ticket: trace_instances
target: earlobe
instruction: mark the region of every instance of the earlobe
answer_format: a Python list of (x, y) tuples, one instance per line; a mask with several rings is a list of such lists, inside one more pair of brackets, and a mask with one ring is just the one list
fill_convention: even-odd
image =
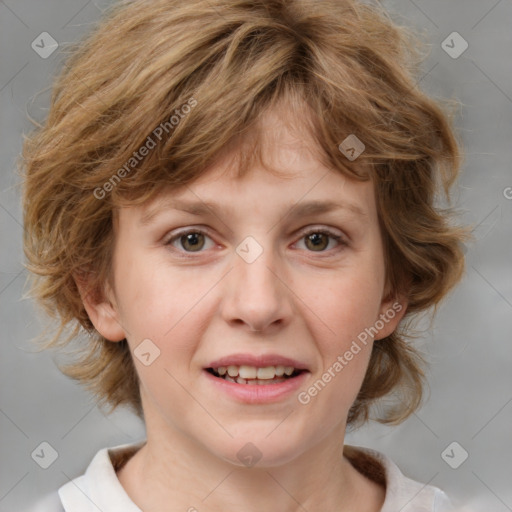
[(379, 317), (375, 323), (375, 327), (380, 331), (374, 339), (379, 340), (391, 335), (395, 330), (406, 312), (408, 303), (405, 297), (396, 297), (382, 303), (379, 313)]
[(82, 277), (73, 276), (79, 292), (82, 302), (87, 313), (96, 330), (105, 338), (114, 342), (120, 341), (126, 338), (125, 331), (120, 322), (117, 307), (114, 300), (111, 301), (107, 295), (112, 295), (107, 283), (108, 290), (105, 293), (99, 290), (91, 289), (88, 282)]

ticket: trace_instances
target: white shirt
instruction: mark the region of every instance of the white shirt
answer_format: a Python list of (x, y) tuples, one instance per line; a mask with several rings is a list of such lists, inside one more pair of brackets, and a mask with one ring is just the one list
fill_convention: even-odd
[[(100, 449), (91, 461), (84, 474), (65, 484), (56, 491), (38, 502), (29, 512), (101, 512), (143, 512), (132, 501), (118, 479), (115, 468), (124, 463), (140, 448), (145, 444), (147, 440)], [(453, 504), (442, 490), (410, 479), (404, 476), (396, 464), (384, 454), (371, 449), (345, 445), (344, 453), (358, 470), (370, 478), (384, 481), (386, 488), (385, 500), (380, 512), (454, 512)]]

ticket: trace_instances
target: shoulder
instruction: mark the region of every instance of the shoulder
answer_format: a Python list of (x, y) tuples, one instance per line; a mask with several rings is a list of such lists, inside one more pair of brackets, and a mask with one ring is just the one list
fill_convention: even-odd
[(345, 445), (344, 454), (356, 469), (369, 478), (385, 485), (386, 489), (385, 500), (381, 512), (395, 512), (399, 510), (403, 512), (455, 512), (455, 508), (445, 492), (436, 487), (413, 480), (405, 476), (394, 462), (387, 455), (372, 449)]
[(36, 502), (30, 509), (22, 512), (96, 512), (100, 510), (121, 510), (125, 512), (141, 512), (130, 499), (121, 485), (117, 477), (116, 470), (120, 467), (143, 445), (145, 441), (129, 444), (125, 444), (99, 450), (89, 464), (84, 474), (73, 479), (63, 485), (56, 491)]
[(135, 443), (125, 444), (99, 450), (94, 457), (87, 468), (85, 474), (76, 478), (59, 488), (58, 493), (65, 512), (96, 512), (100, 510), (121, 510), (125, 512), (142, 512), (131, 500), (122, 486), (117, 476), (117, 470), (144, 445), (145, 440)]

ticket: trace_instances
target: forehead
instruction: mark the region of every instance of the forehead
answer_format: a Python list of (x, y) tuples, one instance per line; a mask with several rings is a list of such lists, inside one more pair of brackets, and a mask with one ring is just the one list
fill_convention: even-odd
[(178, 187), (162, 187), (157, 196), (139, 208), (139, 220), (142, 225), (146, 224), (162, 209), (174, 208), (196, 215), (208, 214), (220, 210), (228, 215), (249, 209), (255, 213), (274, 209), (281, 214), (286, 210), (293, 210), (298, 214), (304, 215), (332, 211), (337, 208), (367, 221), (373, 216), (375, 209), (372, 181), (360, 182), (329, 165), (307, 126), (297, 120), (296, 116), (282, 104), (280, 108), (266, 112), (252, 131), (225, 148), (201, 175), (186, 185)]
[(159, 211), (168, 208), (172, 208), (198, 216), (221, 210), (227, 214), (239, 210), (251, 209), (254, 213), (261, 210), (288, 209), (305, 216), (342, 209), (354, 216), (367, 219), (371, 211), (373, 190), (370, 182), (363, 183), (351, 180), (337, 172), (319, 166), (295, 168), (285, 176), (270, 174), (266, 169), (254, 168), (242, 178), (226, 172), (220, 164), (200, 179), (186, 187), (175, 190), (170, 189), (162, 193), (154, 200), (141, 209), (140, 224), (148, 224)]

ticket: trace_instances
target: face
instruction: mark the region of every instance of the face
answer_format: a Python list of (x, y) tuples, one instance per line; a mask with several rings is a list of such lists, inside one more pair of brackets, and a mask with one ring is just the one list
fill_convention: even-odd
[[(98, 330), (112, 342), (127, 338), (139, 375), (148, 439), (177, 439), (197, 452), (242, 465), (246, 454), (261, 457), (260, 465), (286, 464), (309, 451), (343, 439), (348, 411), (356, 398), (368, 364), (373, 340), (390, 335), (406, 309), (395, 300), (383, 301), (385, 267), (372, 182), (356, 182), (320, 164), (309, 141), (287, 130), (276, 117), (267, 119), (266, 159), (283, 175), (278, 177), (255, 165), (243, 179), (235, 179), (227, 156), (191, 185), (168, 193), (149, 205), (121, 209), (115, 225), (114, 283), (109, 302), (85, 305)], [(312, 204), (334, 206), (330, 209), (312, 208)]]

